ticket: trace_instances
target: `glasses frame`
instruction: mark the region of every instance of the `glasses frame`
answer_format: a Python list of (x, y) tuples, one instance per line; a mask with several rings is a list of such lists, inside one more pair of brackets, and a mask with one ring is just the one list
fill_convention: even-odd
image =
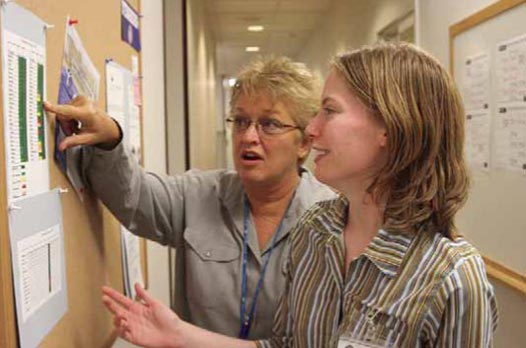
[[(256, 130), (260, 135), (264, 134), (270, 136), (281, 135), (296, 129), (302, 131), (303, 131), (303, 128), (299, 126), (289, 124), (285, 124), (280, 121), (276, 119), (273, 119), (281, 125), (278, 127), (279, 131), (275, 133), (265, 131), (262, 127), (260, 120), (265, 119), (265, 118), (256, 119), (252, 119), (247, 117), (241, 117), (231, 116), (225, 119), (226, 122), (231, 125), (233, 131), (240, 134), (245, 132), (249, 130), (252, 125), (254, 125)], [(236, 128), (235, 122), (237, 118), (239, 118), (250, 121), (247, 127), (243, 129)]]

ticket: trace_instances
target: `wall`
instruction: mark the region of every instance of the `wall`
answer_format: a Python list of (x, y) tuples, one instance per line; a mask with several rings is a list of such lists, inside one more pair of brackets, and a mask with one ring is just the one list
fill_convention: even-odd
[(205, 9), (205, 1), (201, 0), (187, 1), (187, 12), (188, 20), (187, 24), (188, 36), (188, 80), (190, 135), (190, 164), (191, 168), (208, 169), (216, 168), (219, 164), (216, 155), (216, 118), (217, 110), (216, 101), (217, 89), (215, 61), (215, 43), (211, 32), (208, 26), (207, 15)]
[(352, 48), (357, 48), (365, 44), (375, 43), (376, 39), (376, 33), (396, 19), (411, 11), (414, 6), (414, 0), (378, 0), (360, 1), (334, 0), (332, 7), (324, 17), (325, 19), (318, 28), (295, 58), (300, 61), (304, 62), (320, 76), (325, 76), (327, 72), (327, 64), (329, 57), (339, 52)]
[(164, 0), (164, 14), (165, 68), (165, 91), (166, 113), (167, 160), (168, 166), (168, 174), (173, 175), (185, 171), (185, 115), (186, 109), (185, 102), (184, 59), (183, 38), (184, 40), (183, 0)]
[[(445, 66), (449, 67), (449, 37), (448, 30), (449, 26), (486, 7), (496, 1), (482, 0), (463, 1), (449, 0), (438, 1), (428, 0), (416, 0), (419, 14), (418, 36), (420, 45), (439, 59)], [(500, 321), (495, 340), (495, 347), (517, 348), (525, 346), (526, 338), (526, 331), (524, 327), (526, 320), (526, 296), (510, 288), (496, 280), (492, 280), (496, 291), (500, 312)], [(462, 211), (459, 218), (462, 219)]]
[[(144, 164), (146, 170), (162, 174), (167, 172), (165, 138), (165, 102), (163, 45), (162, 0), (143, 0), (140, 5), (143, 16), (141, 24), (142, 34), (142, 67), (143, 114)], [(168, 263), (166, 248), (156, 243), (148, 242), (148, 267), (150, 291), (159, 299), (167, 304), (169, 300), (167, 267)]]
[[(167, 169), (166, 160), (165, 133), (165, 102), (163, 44), (163, 0), (142, 0), (141, 5), (142, 20), (141, 25), (142, 55), (142, 67), (143, 117), (143, 137), (144, 165), (147, 170), (159, 173), (166, 173)], [(158, 299), (169, 305), (169, 296), (168, 257), (167, 248), (153, 242), (147, 241), (149, 285), (149, 291)], [(131, 345), (119, 339), (113, 347), (131, 347)]]

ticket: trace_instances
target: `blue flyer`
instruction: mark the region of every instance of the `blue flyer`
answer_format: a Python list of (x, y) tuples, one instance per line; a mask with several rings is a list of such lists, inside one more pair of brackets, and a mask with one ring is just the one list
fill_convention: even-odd
[(121, 39), (129, 44), (138, 52), (141, 50), (140, 34), (139, 25), (139, 19), (140, 17), (137, 11), (130, 6), (125, 0), (121, 0)]

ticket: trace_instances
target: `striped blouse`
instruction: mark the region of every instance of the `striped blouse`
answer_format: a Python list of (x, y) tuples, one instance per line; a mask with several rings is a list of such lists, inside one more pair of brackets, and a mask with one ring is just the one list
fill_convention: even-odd
[(343, 231), (347, 217), (348, 201), (341, 197), (335, 200), (318, 203), (303, 216), (291, 236), (291, 248), (287, 270), (287, 286), (274, 320), (274, 335), (271, 339), (255, 343), (259, 348), (290, 347), (307, 348), (350, 347), (354, 344), (342, 344), (343, 340), (350, 337), (358, 343), (354, 347), (491, 347), (498, 317), (494, 291), (486, 276), (483, 260), (474, 247), (462, 238), (452, 241), (438, 233), (396, 234), (381, 230), (362, 254), (352, 262), (345, 276), (345, 253), (343, 241)]

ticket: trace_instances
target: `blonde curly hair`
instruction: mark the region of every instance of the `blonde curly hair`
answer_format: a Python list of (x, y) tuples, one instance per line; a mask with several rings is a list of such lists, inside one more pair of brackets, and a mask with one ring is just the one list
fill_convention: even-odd
[(293, 61), (285, 57), (278, 57), (262, 58), (260, 57), (250, 63), (241, 70), (236, 78), (236, 82), (233, 87), (230, 103), (230, 109), (233, 110), (240, 95), (255, 95), (261, 93), (265, 93), (274, 101), (282, 101), (287, 109), (296, 125), (300, 127), (303, 132), (309, 122), (316, 114), (319, 108), (319, 97), (320, 93), (319, 82), (304, 64)]

